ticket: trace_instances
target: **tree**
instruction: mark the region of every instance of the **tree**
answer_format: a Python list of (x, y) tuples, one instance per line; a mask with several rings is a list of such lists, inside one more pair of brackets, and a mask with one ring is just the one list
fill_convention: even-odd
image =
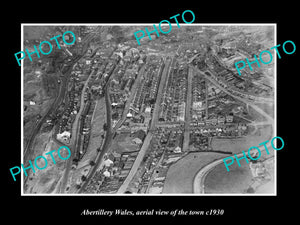
[(251, 187), (250, 186), (247, 190), (247, 193), (255, 193), (255, 190)]
[(104, 123), (103, 128), (104, 131), (107, 131), (107, 127), (108, 128), (106, 123)]
[(116, 119), (114, 120), (118, 119), (119, 114), (117, 113), (119, 112), (116, 112), (112, 114), (112, 119)]
[(92, 166), (96, 165), (94, 164), (96, 163), (92, 160), (88, 163)]
[(76, 158), (74, 158), (73, 161), (75, 163), (77, 163), (79, 160)]
[(82, 175), (81, 180), (84, 181), (87, 179), (86, 176)]
[(155, 99), (150, 99), (149, 102), (152, 106), (156, 101)]

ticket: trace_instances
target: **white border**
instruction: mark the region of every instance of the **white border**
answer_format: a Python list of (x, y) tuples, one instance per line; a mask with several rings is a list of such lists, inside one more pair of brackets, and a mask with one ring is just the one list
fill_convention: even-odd
[[(23, 175), (21, 172), (21, 196), (204, 196), (202, 197), (211, 196), (277, 196), (277, 151), (274, 151), (275, 165), (275, 173), (274, 177), (275, 193), (269, 194), (195, 194), (191, 193), (187, 194), (56, 194), (23, 194)], [(109, 23), (100, 24), (98, 23), (21, 23), (21, 51), (23, 50), (24, 36), (23, 38), (24, 30), (24, 26), (117, 26), (151, 26), (154, 24), (148, 23)], [(277, 23), (194, 23), (190, 24), (180, 23), (180, 26), (274, 26), (274, 47), (277, 43)], [(275, 63), (274, 74), (275, 78), (274, 85), (274, 127), (274, 137), (277, 136), (277, 57), (274, 57), (274, 65)], [(24, 78), (23, 69), (23, 59), (21, 62), (21, 114), (22, 118), (21, 123), (21, 163), (23, 163), (23, 152), (24, 148), (23, 135), (23, 102), (24, 104), (23, 93)], [(172, 25), (176, 25), (176, 23), (171, 23)], [(162, 24), (163, 26), (168, 24)]]

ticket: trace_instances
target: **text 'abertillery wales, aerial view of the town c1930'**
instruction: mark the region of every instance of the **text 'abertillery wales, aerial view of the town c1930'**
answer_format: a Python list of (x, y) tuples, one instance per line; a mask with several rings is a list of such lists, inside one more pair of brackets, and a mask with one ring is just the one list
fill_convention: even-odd
[[(242, 75), (238, 74), (235, 63), (246, 58), (253, 62), (253, 56), (275, 45), (276, 24), (182, 24), (179, 29), (175, 23), (170, 33), (161, 35), (151, 32), (151, 40), (146, 36), (137, 42), (133, 33), (146, 27), (153, 31), (153, 24), (22, 24), (22, 46), (30, 52), (35, 52), (33, 46), (58, 35), (62, 36), (68, 30), (76, 36), (74, 44), (67, 45), (61, 38), (50, 42), (54, 45), (51, 54), (38, 56), (34, 54), (22, 60), (22, 153), (24, 168), (38, 156), (44, 156), (49, 161), (46, 169), (38, 170), (27, 169), (27, 177), (22, 173), (22, 194), (45, 194), (82, 195), (94, 194), (173, 195), (271, 195), (276, 193), (276, 153), (270, 150), (270, 155), (263, 151), (258, 161), (240, 159), (240, 166), (236, 163), (232, 164), (228, 172), (222, 159), (238, 154), (275, 136), (276, 102), (276, 61), (260, 67), (253, 63), (251, 71), (248, 66), (242, 70)], [(47, 153), (62, 146), (67, 146), (71, 153), (67, 160), (60, 160), (55, 154), (56, 164)], [(44, 44), (43, 52), (49, 52), (48, 46)], [(36, 163), (42, 167), (44, 162), (38, 159)], [(70, 42), (71, 36), (65, 35), (65, 40)], [(60, 49), (55, 45), (55, 41), (60, 44)], [(273, 48), (272, 53), (275, 58), (276, 53)]]

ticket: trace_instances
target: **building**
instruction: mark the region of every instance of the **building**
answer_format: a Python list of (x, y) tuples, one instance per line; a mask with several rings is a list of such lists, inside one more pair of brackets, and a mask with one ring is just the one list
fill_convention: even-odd
[(109, 166), (113, 165), (113, 161), (108, 158), (108, 160), (107, 158), (104, 162), (104, 165), (107, 167), (111, 167)]
[(107, 170), (102, 174), (106, 177), (110, 177), (110, 172)]
[(225, 117), (223, 116), (218, 116), (218, 117), (217, 121), (218, 119), (218, 124), (224, 124), (225, 122)]
[(30, 101), (29, 104), (32, 105), (36, 105), (36, 102), (34, 101)]
[(149, 115), (151, 114), (151, 107), (149, 106), (148, 105), (145, 109), (145, 113)]
[(143, 143), (141, 139), (138, 138), (134, 138), (132, 141), (133, 143), (138, 144), (138, 145)]
[(57, 139), (62, 141), (66, 141), (65, 142), (70, 140), (71, 133), (67, 131), (63, 131), (65, 132), (59, 133), (57, 135)]
[(233, 122), (233, 116), (231, 115), (226, 115), (226, 122), (229, 123)]
[(178, 146), (174, 149), (174, 153), (181, 153), (181, 148)]

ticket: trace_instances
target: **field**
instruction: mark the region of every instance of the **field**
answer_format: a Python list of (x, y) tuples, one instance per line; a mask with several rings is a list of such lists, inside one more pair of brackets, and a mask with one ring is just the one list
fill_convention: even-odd
[[(249, 112), (248, 110), (249, 116), (252, 116), (250, 117), (255, 118), (255, 121), (260, 122), (266, 121), (266, 118), (255, 110), (250, 106), (249, 107)], [(261, 108), (265, 111), (267, 109), (263, 108)], [(257, 106), (261, 107), (261, 105), (259, 105)], [(272, 116), (272, 114), (270, 114), (268, 115)], [(269, 111), (266, 112), (269, 113)]]
[(170, 167), (167, 173), (166, 179), (163, 190), (163, 193), (193, 193), (193, 181), (194, 177), (199, 170), (208, 164), (217, 159), (226, 157), (226, 154), (205, 152), (199, 152), (197, 153), (191, 153), (187, 155), (174, 164), (170, 166)]
[[(254, 182), (252, 174), (248, 164), (244, 159), (241, 163), (241, 167), (240, 168), (236, 162), (230, 166), (230, 171), (226, 171), (224, 164), (222, 163), (218, 165), (212, 170), (208, 174), (205, 179), (204, 184), (204, 190), (206, 194), (223, 194), (236, 193), (243, 194), (247, 193), (247, 189), (252, 185), (253, 187)], [(274, 171), (274, 164), (272, 160), (269, 161), (272, 163), (268, 163), (266, 166), (267, 169), (272, 178), (272, 180), (261, 185), (259, 185), (260, 181), (256, 181), (254, 187), (259, 187), (255, 189), (255, 193), (265, 194), (274, 192), (274, 181), (273, 177)]]
[(24, 26), (24, 40), (34, 40), (45, 39), (45, 36), (49, 33), (54, 33), (55, 29), (55, 26)]
[(268, 104), (264, 103), (257, 103), (255, 104), (267, 113), (267, 114), (274, 118), (274, 111), (275, 113), (274, 105), (271, 106), (271, 108)]
[[(219, 153), (201, 152), (199, 153), (191, 153), (181, 159), (170, 167), (167, 174), (166, 181), (164, 186), (163, 193), (192, 193), (193, 189), (193, 179), (197, 172), (206, 165), (217, 159), (225, 157), (227, 155)], [(217, 181), (218, 183), (219, 177), (214, 180), (213, 177), (226, 175), (230, 176), (228, 179), (230, 182), (227, 182), (226, 179), (222, 179), (219, 186), (224, 187), (220, 192), (224, 193), (232, 188), (231, 193), (240, 192), (248, 185), (252, 178), (251, 172), (247, 164), (240, 168), (236, 168), (237, 163), (231, 166), (230, 167), (230, 174), (228, 175), (223, 163), (216, 167), (211, 173), (208, 174), (208, 191), (219, 191), (212, 188), (216, 186), (209, 184)], [(256, 131), (254, 135), (236, 139), (218, 139), (214, 138), (212, 142), (212, 146), (214, 150), (219, 150), (231, 152), (234, 154), (247, 150), (252, 146), (258, 146), (258, 144), (271, 139), (272, 131), (271, 126), (263, 126)], [(236, 188), (231, 187), (232, 183), (230, 180), (236, 179)], [(266, 157), (266, 153), (262, 151), (262, 158)], [(273, 154), (274, 150), (270, 150), (270, 153)], [(217, 175), (218, 171), (222, 175)]]
[(251, 171), (247, 163), (242, 163), (240, 168), (236, 162), (230, 166), (230, 171), (227, 171), (223, 163), (218, 165), (210, 172), (208, 174), (205, 179), (204, 183), (205, 189), (204, 189), (206, 194), (211, 194), (222, 193), (226, 194), (231, 193), (244, 193), (247, 189), (251, 183), (252, 176)]
[[(54, 98), (49, 97), (46, 92), (41, 86), (42, 86), (42, 80), (41, 76), (39, 77), (32, 72), (28, 74), (25, 74), (24, 79), (24, 91), (23, 95), (24, 101), (24, 107), (26, 107), (26, 110), (24, 110), (23, 125), (24, 123), (24, 141), (25, 145), (27, 144), (27, 140), (33, 129), (36, 124), (38, 114), (39, 115), (44, 115), (51, 105), (54, 99)], [(30, 106), (29, 101), (33, 101), (37, 104), (34, 105), (31, 105)]]
[[(48, 162), (48, 166), (43, 170), (35, 169), (36, 173), (30, 173), (27, 181), (24, 186), (24, 193), (49, 193), (53, 192), (57, 184), (63, 173), (66, 161), (64, 161), (57, 156), (57, 151), (53, 155), (55, 159), (56, 163), (54, 166), (51, 156), (47, 155), (47, 156), (43, 154), (52, 150), (57, 150), (60, 146), (55, 143), (51, 141), (51, 132), (48, 133), (45, 133), (36, 137), (36, 141), (35, 142), (33, 151), (31, 155), (30, 159), (32, 163), (37, 156), (42, 155), (46, 158)], [(38, 165), (42, 167), (44, 163), (42, 159), (39, 165), (38, 161)], [(30, 187), (30, 189), (27, 189), (26, 186)], [(64, 155), (61, 156), (65, 157)]]
[(130, 133), (122, 133), (115, 136), (111, 149), (112, 152), (116, 152), (121, 154), (125, 152), (132, 152), (137, 151), (140, 149), (138, 145), (133, 143), (132, 141), (134, 138), (130, 136)]

